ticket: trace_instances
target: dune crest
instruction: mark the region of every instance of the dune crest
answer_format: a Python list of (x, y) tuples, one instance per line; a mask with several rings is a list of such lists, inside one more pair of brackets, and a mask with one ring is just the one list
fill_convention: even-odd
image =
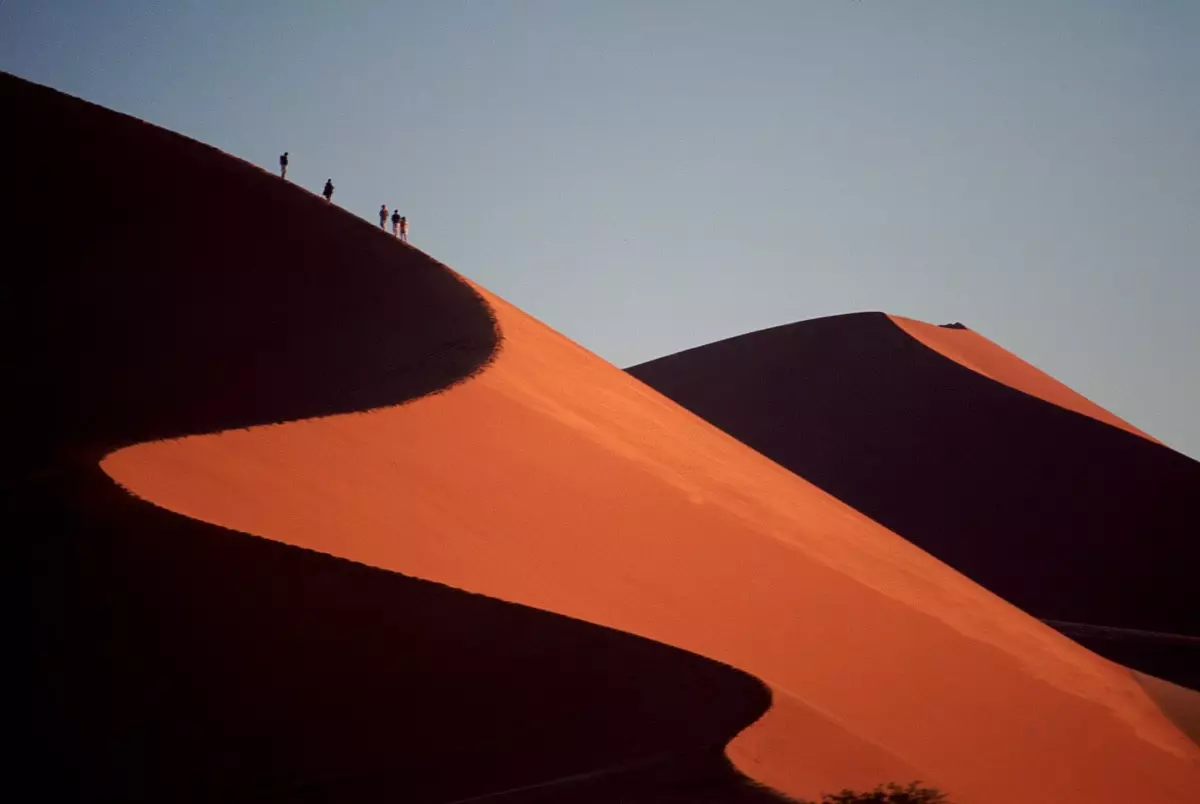
[[(5, 474), (20, 546), (32, 553), (22, 588), (32, 612), (30, 720), (23, 747), (39, 759), (39, 789), (129, 800), (400, 800), (436, 804), (504, 795), (590, 793), (603, 800), (669, 800), (682, 786), (725, 802), (771, 798), (742, 784), (721, 761), (722, 746), (743, 771), (798, 797), (914, 773), (963, 802), (1189, 802), (1200, 781), (1200, 754), (1129, 674), (1042, 625), (868, 518), (431, 259), (277, 178), (183, 137), (4, 76), (5, 144), (16, 154), (17, 246), (44, 262), (20, 275), (4, 342), (27, 347), (15, 356), (21, 427)], [(94, 212), (91, 237), (62, 237), (52, 201), (95, 186), (113, 190)]]
[(1157, 443), (1162, 443), (1108, 411), (1045, 373), (972, 330), (938, 326), (896, 315), (888, 315), (892, 321), (911, 336), (933, 350), (987, 377), (1036, 397), (1127, 431)]
[[(10, 275), (4, 327), (14, 381), (14, 430), (2, 483), (18, 562), (18, 598), (28, 627), (20, 639), (17, 773), (29, 776), (22, 793), (35, 800), (204, 801), (359, 800), (436, 804), (511, 791), (616, 797), (697, 785), (739, 801), (771, 800), (734, 774), (718, 748), (767, 709), (771, 694), (761, 682), (726, 665), (631, 635), (233, 531), (174, 514), (126, 493), (98, 468), (105, 453), (128, 444), (376, 408), (444, 392), (482, 370), (497, 352), (499, 334), (489, 305), (453, 272), (336, 207), (214, 148), (2, 74), (0, 96), (11, 116), (0, 132), (7, 152), (21, 155), (7, 175), (15, 198), (10, 248), (29, 262)], [(111, 190), (89, 213), (87, 232), (66, 232), (48, 209), (96, 187)]]
[[(805, 321), (722, 340), (629, 368), (630, 373), (720, 428), (1017, 605), (1114, 660), (1189, 686), (1200, 686), (1199, 618), (1189, 598), (1191, 568), (1200, 560), (1200, 548), (1180, 532), (1180, 525), (1194, 519), (1200, 487), (1200, 464), (1144, 436), (1086, 413), (1085, 399), (971, 331), (902, 322), (880, 313), (861, 313)], [(958, 354), (949, 356), (926, 344), (924, 338)]]
[[(1198, 749), (1168, 721), (1127, 673), (1053, 632), (832, 497), (768, 460), (482, 289), (497, 316), (506, 347), (484, 372), (446, 393), (390, 409), (129, 447), (105, 458), (104, 471), (144, 498), (190, 517), (607, 626), (687, 649), (751, 673), (795, 701), (783, 716), (770, 714), (747, 729), (730, 755), (781, 784), (874, 784), (866, 777), (880, 767), (915, 768), (965, 801), (1089, 801), (1119, 792), (1185, 802), (1200, 772)], [(788, 770), (810, 750), (803, 735), (773, 731), (796, 723), (800, 719), (832, 718), (819, 733), (843, 733), (854, 754), (822, 770)], [(811, 797), (818, 789), (783, 787), (786, 793)], [(788, 758), (764, 773), (769, 757)]]

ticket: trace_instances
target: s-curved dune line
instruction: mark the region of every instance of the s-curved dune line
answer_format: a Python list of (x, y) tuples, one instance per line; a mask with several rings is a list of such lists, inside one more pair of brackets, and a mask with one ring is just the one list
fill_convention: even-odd
[[(0, 73), (0, 103), (9, 115), (0, 135), (5, 152), (20, 155), (5, 175), (13, 198), (7, 244), (17, 270), (7, 275), (3, 326), (13, 414), (2, 478), (22, 623), (13, 651), (19, 667), (13, 786), (28, 799), (51, 801), (401, 801), (418, 804), (556, 796), (643, 800), (679, 787), (742, 802), (776, 800), (735, 773), (722, 752), (733, 736), (768, 710), (771, 694), (761, 681), (719, 662), (619, 631), (226, 529), (169, 512), (127, 494), (99, 469), (102, 456), (130, 443), (376, 408), (443, 391), (479, 372), (497, 351), (498, 332), (490, 306), (453, 272), (324, 200), (219, 151), (138, 121)], [(105, 202), (89, 208), (86, 231), (69, 230), (49, 209), (103, 188)]]
[(1200, 751), (1165, 718), (1125, 670), (1097, 657), (995, 597), (897, 536), (701, 420), (493, 295), (481, 291), (496, 313), (505, 345), (485, 372), (443, 394), (384, 410), (132, 446), (107, 456), (102, 468), (133, 494), (186, 516), (630, 632), (731, 664), (766, 681), (784, 703), (736, 740), (729, 752), (741, 768), (796, 795), (877, 782), (879, 772), (918, 773), (967, 802), (1189, 800), (1200, 777)]
[[(644, 800), (674, 774), (694, 786), (688, 767), (722, 750), (749, 776), (795, 796), (918, 777), (948, 790), (955, 802), (1190, 802), (1200, 782), (1200, 753), (1128, 673), (1036, 621), (885, 528), (491, 294), (308, 193), (178, 136), (5, 77), (6, 145), (19, 154), (17, 242), (45, 260), (23, 275), (7, 343), (28, 343), (16, 365), (23, 425), (4, 477), (34, 556), (25, 574), (36, 625), (34, 701), (41, 709), (25, 738), (64, 771), (42, 787), (78, 785), (125, 800), (402, 800), (442, 804), (624, 782)], [(109, 190), (91, 237), (60, 237), (48, 201), (89, 186)], [(720, 788), (733, 801), (767, 794)]]

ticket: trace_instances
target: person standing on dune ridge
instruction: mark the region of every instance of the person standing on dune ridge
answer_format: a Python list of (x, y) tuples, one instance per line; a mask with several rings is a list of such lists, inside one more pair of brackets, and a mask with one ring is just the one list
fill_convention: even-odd
[(399, 236), (402, 242), (408, 243), (408, 222), (406, 217), (402, 216), (399, 220)]
[(334, 186), (331, 179), (327, 179), (323, 191), (323, 195), (326, 201), (330, 203), (334, 190)]
[(281, 171), (281, 178), (287, 179), (286, 178), (288, 163), (288, 152), (285, 151), (279, 158), (280, 167)]
[(388, 211), (385, 204), (381, 204), (379, 212), (379, 223), (381, 230), (386, 230), (386, 225), (388, 217)]
[(399, 225), (401, 218), (398, 209), (393, 211), (391, 218), (393, 235), (397, 237), (399, 236)]

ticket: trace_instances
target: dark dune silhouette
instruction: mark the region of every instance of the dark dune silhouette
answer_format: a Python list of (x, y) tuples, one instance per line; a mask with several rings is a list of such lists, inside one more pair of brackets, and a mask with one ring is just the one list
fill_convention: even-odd
[[(3, 466), (8, 526), (22, 558), (20, 595), (30, 631), (19, 650), (32, 672), (21, 688), (24, 798), (52, 800), (392, 801), (443, 802), (614, 768), (622, 772), (565, 784), (574, 793), (598, 784), (635, 790), (698, 784), (740, 800), (770, 796), (747, 788), (720, 753), (725, 743), (767, 709), (771, 695), (760, 682), (725, 665), (627, 634), (220, 528), (165, 511), (129, 495), (98, 468), (103, 455), (124, 444), (372, 408), (444, 390), (482, 368), (498, 348), (498, 331), (488, 305), (452, 272), (352, 216), (247, 164), (177, 135), (4, 75), (0, 82), (10, 198), (5, 346), (18, 447)], [(56, 213), (79, 202), (88, 207), (81, 229)]]
[[(485, 290), (324, 201), (205, 146), (11, 78), (2, 80), (7, 146), (23, 157), (14, 191), (24, 202), (9, 246), (26, 255), (4, 325), (19, 395), (10, 422), (20, 435), (3, 472), (10, 541), (22, 555), (22, 605), (33, 631), (17, 647), (33, 671), (20, 690), (23, 787), (47, 798), (140, 800), (483, 801), (763, 801), (773, 796), (740, 774), (796, 796), (920, 777), (965, 804), (1127, 801), (1189, 803), (1200, 779), (1197, 749), (1132, 677)], [(111, 195), (111, 207), (90, 219), (99, 235), (56, 229), (55, 199), (94, 192)]]
[(34, 390), (15, 399), (41, 427), (22, 428), (34, 451), (43, 454), (90, 442), (109, 449), (121, 444), (378, 407), (442, 389), (479, 370), (490, 357), (499, 337), (487, 305), (448, 269), (363, 225), (363, 221), (240, 160), (171, 132), (6, 76), (2, 96), (11, 113), (0, 135), (12, 160), (5, 172), (13, 204), (5, 223), (17, 239), (10, 242), (6, 322), (14, 336), (5, 343), (18, 376)]
[[(487, 370), (444, 394), (369, 412), (136, 445), (107, 455), (101, 468), (133, 493), (187, 516), (635, 633), (725, 662), (771, 684), (772, 707), (728, 745), (727, 756), (741, 772), (790, 795), (809, 798), (825, 790), (872, 787), (882, 779), (924, 779), (964, 802), (1190, 801), (1198, 780), (1195, 747), (1132, 676), (1014, 608), (894, 534), (728, 436), (488, 292), (506, 341)], [(762, 792), (715, 782), (721, 795)], [(611, 791), (616, 777), (586, 778)], [(531, 795), (563, 792), (539, 787)]]
[(75, 473), (18, 506), (39, 544), (30, 566), (35, 682), (26, 691), (31, 722), (24, 734), (37, 775), (28, 791), (43, 800), (402, 801), (443, 802), (613, 768), (628, 769), (607, 782), (639, 787), (642, 779), (687, 768), (683, 783), (712, 778), (728, 790), (740, 788), (736, 774), (722, 774), (721, 747), (769, 706), (769, 693), (759, 682), (726, 666), (637, 637), (219, 528), (165, 512), (121, 492), (97, 469)]
[[(1029, 612), (1045, 620), (1123, 629), (1104, 633), (1074, 627), (1070, 634), (1104, 655), (1192, 687), (1200, 687), (1200, 653), (1193, 637), (1200, 634), (1200, 609), (1193, 604), (1192, 577), (1200, 563), (1200, 547), (1190, 535), (1200, 509), (1200, 464), (1150, 439), (1061, 386), (1051, 389), (1009, 353), (989, 356), (1035, 392), (1041, 387), (1061, 405), (1011, 387), (935, 351), (901, 327), (928, 327), (874, 312), (813, 320), (731, 338), (631, 367), (630, 373), (748, 445), (844, 501)], [(1166, 632), (1165, 637), (1139, 639), (1137, 631)], [(955, 338), (962, 325), (939, 329)]]

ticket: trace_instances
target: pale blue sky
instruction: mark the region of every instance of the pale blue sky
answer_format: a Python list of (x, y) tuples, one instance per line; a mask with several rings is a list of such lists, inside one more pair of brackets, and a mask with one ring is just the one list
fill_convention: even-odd
[[(939, 323), (960, 320), (1183, 452), (1200, 457), (1200, 2), (1193, 0), (790, 0), (730, 3), (701, 0), (437, 0), (424, 3), (296, 0), (55, 0), (0, 0), (0, 68), (184, 133), (274, 170), (281, 150), (292, 152), (291, 178), (314, 190), (331, 175), (338, 203), (371, 219), (381, 202), (410, 216), (414, 243), (622, 367), (744, 331), (842, 312), (877, 309)], [(288, 227), (263, 209), (264, 225)]]

